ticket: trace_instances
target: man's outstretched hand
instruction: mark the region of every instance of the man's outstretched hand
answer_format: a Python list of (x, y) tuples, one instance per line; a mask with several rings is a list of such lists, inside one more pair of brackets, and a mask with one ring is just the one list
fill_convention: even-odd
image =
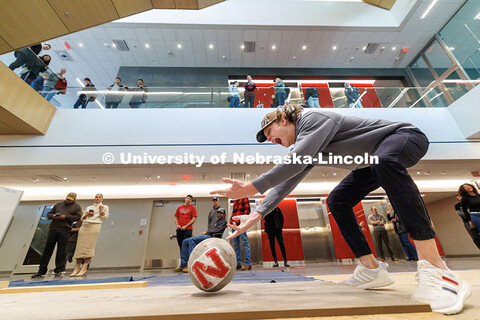
[(233, 184), (229, 189), (219, 190), (213, 191), (209, 193), (212, 195), (222, 195), (235, 200), (238, 199), (255, 195), (258, 191), (251, 182), (245, 182), (238, 180), (231, 179), (227, 178), (222, 178), (223, 182)]
[(232, 218), (233, 220), (240, 221), (240, 225), (238, 226), (234, 224), (227, 223), (227, 226), (235, 230), (235, 231), (225, 239), (229, 240), (237, 237), (241, 234), (245, 232), (252, 226), (261, 220), (262, 216), (260, 213), (255, 211), (249, 215), (242, 215), (236, 216)]

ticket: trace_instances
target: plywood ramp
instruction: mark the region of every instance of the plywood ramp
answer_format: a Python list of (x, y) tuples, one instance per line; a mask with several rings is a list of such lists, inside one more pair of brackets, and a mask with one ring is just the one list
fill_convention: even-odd
[[(409, 293), (399, 293), (395, 289), (373, 290), (362, 290), (331, 282), (317, 281), (302, 282), (264, 283), (246, 284), (232, 283), (217, 293), (205, 293), (192, 286), (159, 286), (143, 288), (134, 288), (127, 290), (104, 290), (31, 293), (0, 295), (0, 313), (7, 319), (86, 319), (166, 319), (207, 320), (266, 319), (363, 315), (400, 313), (404, 314), (430, 312), (430, 306), (411, 301)], [(63, 303), (58, 304), (59, 298)], [(23, 308), (26, 304), (30, 308)], [(42, 318), (35, 317), (42, 314)]]
[(147, 287), (148, 283), (147, 281), (138, 281), (134, 282), (125, 282), (109, 283), (87, 284), (69, 285), (47, 286), (25, 287), (16, 287), (6, 288), (0, 289), (0, 294), (26, 293), (39, 292), (50, 292), (65, 291), (88, 290), (117, 289)]

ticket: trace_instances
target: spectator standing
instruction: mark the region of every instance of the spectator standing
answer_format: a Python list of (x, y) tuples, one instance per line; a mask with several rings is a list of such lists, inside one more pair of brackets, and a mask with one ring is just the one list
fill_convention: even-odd
[(282, 79), (278, 78), (276, 78), (274, 87), (275, 89), (275, 95), (278, 100), (278, 105), (281, 106), (285, 105), (285, 101), (287, 97), (287, 93), (286, 92), (284, 83)]
[(16, 57), (16, 60), (9, 65), (9, 67), (12, 71), (24, 65), (29, 64), (38, 59), (37, 55), (41, 52), (42, 48), (44, 50), (48, 50), (51, 48), (50, 44), (46, 43), (44, 44), (37, 44), (33, 46), (21, 49), (14, 52), (14, 56)]
[(67, 245), (73, 222), (79, 220), (82, 215), (82, 211), (80, 205), (75, 202), (77, 195), (72, 192), (67, 195), (65, 200), (58, 203), (47, 213), (47, 218), (53, 221), (50, 223), (46, 244), (41, 259), (38, 271), (32, 278), (38, 278), (42, 277), (46, 274), (49, 262), (56, 244), (57, 246), (57, 250), (56, 255), (54, 272), (55, 276), (61, 276), (65, 269), (66, 261), (67, 257), (66, 253)]
[(59, 93), (59, 91), (56, 87), (58, 82), (63, 83), (65, 86), (65, 91), (66, 89), (66, 84), (67, 84), (66, 80), (63, 75), (67, 72), (65, 68), (61, 68), (59, 72), (55, 73), (49, 70), (46, 72), (50, 74), (49, 75), (44, 84), (42, 92), (42, 96), (48, 101), (52, 99), (54, 95)]
[(118, 105), (122, 102), (124, 91), (129, 88), (121, 83), (121, 78), (117, 77), (115, 79), (115, 83), (110, 86), (105, 94), (105, 99), (106, 107), (107, 109), (112, 108), (118, 108)]
[(390, 210), (387, 210), (387, 216), (388, 220), (393, 222), (394, 229), (397, 234), (402, 245), (403, 249), (407, 256), (407, 261), (418, 261), (418, 256), (415, 248), (409, 240), (408, 235), (405, 228), (392, 206), (390, 204)]
[(472, 228), (470, 224), (465, 215), (464, 211), (463, 211), (461, 202), (462, 198), (459, 193), (458, 195), (457, 193), (457, 198), (458, 202), (455, 205), (455, 209), (456, 213), (460, 216), (463, 222), (465, 228), (468, 233), (477, 247), (480, 249), (480, 232), (478, 228), (474, 227)]
[(229, 88), (229, 92), (230, 94), (229, 99), (230, 97), (230, 103), (229, 108), (238, 108), (240, 103), (240, 93), (238, 89), (238, 85), (239, 85), (238, 81), (233, 81), (235, 82), (232, 82)]
[(320, 108), (319, 101), (319, 93), (317, 89), (318, 88), (310, 87), (305, 90), (305, 100), (309, 107), (312, 108)]
[(252, 80), (252, 79), (251, 75), (247, 75), (247, 81), (243, 85), (245, 89), (244, 93), (245, 103), (246, 108), (254, 108), (255, 100), (255, 91), (257, 87), (256, 85)]
[(270, 247), (271, 252), (274, 259), (274, 263), (273, 267), (278, 267), (278, 264), (275, 247), (275, 238), (276, 238), (280, 248), (284, 261), (284, 267), (291, 267), (288, 263), (287, 258), (286, 251), (283, 238), (283, 232), (284, 218), (281, 209), (278, 207), (276, 207), (264, 218), (265, 222), (265, 231), (268, 236)]
[(345, 83), (345, 94), (347, 98), (347, 103), (350, 109), (351, 108), (363, 108), (362, 103), (361, 105), (362, 99), (360, 99), (360, 91), (359, 89), (355, 87), (350, 85), (350, 83)]
[[(246, 232), (240, 235), (240, 236), (233, 239), (234, 247), (236, 255), (237, 263), (237, 270), (252, 270), (251, 261), (251, 252), (248, 237)], [(236, 223), (234, 224), (238, 226), (240, 223), (240, 221), (233, 220), (233, 217), (241, 215), (249, 215), (251, 211), (248, 197), (235, 200), (233, 205), (232, 216), (231, 214), (230, 224)], [(244, 266), (242, 266), (241, 259), (241, 243), (244, 248)]]
[(135, 92), (133, 92), (133, 95), (130, 100), (129, 104), (131, 108), (138, 108), (142, 105), (141, 104), (146, 102), (147, 96), (148, 88), (144, 86), (144, 83), (142, 79), (138, 79), (137, 82), (137, 87), (130, 90)]
[[(107, 220), (109, 216), (109, 207), (103, 204), (103, 195), (99, 193), (95, 195), (95, 196), (93, 205), (87, 207), (83, 214), (81, 219), (83, 223), (79, 231), (78, 236), (77, 244), (74, 257), (76, 260), (76, 264), (74, 270), (70, 276), (71, 277), (77, 276), (78, 277), (84, 276), (87, 272), (88, 266), (95, 254), (95, 248), (100, 232), (103, 221)], [(84, 261), (82, 269), (80, 269), (82, 261)]]
[(474, 186), (471, 184), (466, 183), (459, 187), (459, 193), (462, 198), (461, 202), (461, 206), (465, 216), (466, 222), (467, 220), (471, 228), (475, 228), (480, 229), (480, 196)]
[(388, 251), (392, 261), (399, 261), (394, 256), (393, 251), (390, 244), (387, 231), (386, 232), (385, 226), (386, 220), (384, 216), (378, 213), (377, 207), (371, 207), (372, 214), (368, 218), (369, 224), (373, 225), (374, 231), (374, 235), (380, 257), (382, 262), (385, 261), (385, 255), (383, 249), (382, 242), (384, 243)]
[(182, 206), (178, 207), (176, 211), (174, 216), (176, 227), (176, 236), (179, 247), (181, 248), (183, 240), (191, 237), (193, 230), (193, 225), (196, 221), (197, 213), (196, 208), (190, 203), (194, 200), (192, 195), (187, 195)]
[(35, 80), (39, 74), (39, 73), (44, 72), (48, 69), (48, 65), (50, 64), (51, 58), (49, 55), (42, 55), (44, 56), (37, 57), (28, 63), (26, 65), (26, 69), (28, 70), (19, 76), (29, 84), (31, 84), (33, 80)]
[(82, 219), (79, 220), (72, 223), (72, 228), (70, 233), (70, 237), (68, 241), (67, 248), (67, 261), (72, 263), (75, 250), (78, 237), (78, 232), (81, 227), (82, 223)]
[(217, 222), (218, 218), (217, 212), (220, 207), (219, 205), (219, 201), (218, 197), (213, 197), (212, 200), (213, 207), (209, 213), (208, 220), (208, 228), (209, 228), (214, 225)]
[(86, 85), (82, 88), (82, 92), (72, 108), (77, 109), (80, 105), (84, 110), (86, 107), (89, 101), (95, 101), (95, 100), (97, 96), (95, 93), (88, 93), (91, 92), (97, 91), (95, 87), (91, 82), (90, 78), (88, 78), (88, 77), (84, 79)]

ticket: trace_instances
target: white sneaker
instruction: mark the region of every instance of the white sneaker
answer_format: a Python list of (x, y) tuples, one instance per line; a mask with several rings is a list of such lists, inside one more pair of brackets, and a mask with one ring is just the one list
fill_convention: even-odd
[(369, 289), (378, 288), (390, 285), (396, 282), (389, 274), (387, 270), (388, 264), (379, 261), (379, 267), (375, 269), (369, 269), (362, 265), (363, 264), (359, 261), (358, 265), (355, 270), (352, 276), (348, 279), (342, 282), (342, 283), (350, 286), (354, 286), (363, 289)]
[(463, 309), (464, 302), (471, 296), (472, 292), (470, 285), (458, 277), (453, 271), (441, 269), (434, 266), (426, 260), (420, 260), (417, 264), (417, 273), (416, 277), (417, 285), (417, 289), (411, 299), (428, 304), (429, 304), (434, 312), (450, 315), (458, 313)]

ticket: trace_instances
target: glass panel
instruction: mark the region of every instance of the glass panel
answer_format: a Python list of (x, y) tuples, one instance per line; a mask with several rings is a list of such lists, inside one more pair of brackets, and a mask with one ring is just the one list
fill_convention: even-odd
[(478, 49), (473, 55), (469, 57), (461, 64), (463, 69), (471, 80), (476, 80), (480, 79), (480, 49)]
[(457, 71), (455, 71), (449, 75), (443, 82), (445, 86), (449, 91), (455, 100), (459, 99), (461, 97), (470, 90), (466, 87), (469, 85), (472, 86), (472, 82), (466, 82), (460, 78), (460, 77)]
[(448, 23), (439, 33), (439, 35), (442, 40), (461, 64), (463, 64), (466, 60), (477, 52), (480, 44), (480, 24), (478, 19), (480, 12), (480, 1), (476, 0), (468, 0)]
[(420, 56), (411, 64), (409, 68), (420, 86), (425, 87), (429, 86), (435, 79), (422, 56)]
[(447, 71), (453, 64), (453, 63), (447, 55), (447, 54), (440, 45), (437, 40), (434, 40), (430, 46), (425, 50), (425, 55), (428, 60), (439, 77)]
[(41, 257), (47, 241), (48, 231), (51, 220), (47, 219), (47, 214), (54, 206), (45, 206), (44, 208), (31, 243), (27, 253), (23, 262), (23, 265), (39, 265)]

